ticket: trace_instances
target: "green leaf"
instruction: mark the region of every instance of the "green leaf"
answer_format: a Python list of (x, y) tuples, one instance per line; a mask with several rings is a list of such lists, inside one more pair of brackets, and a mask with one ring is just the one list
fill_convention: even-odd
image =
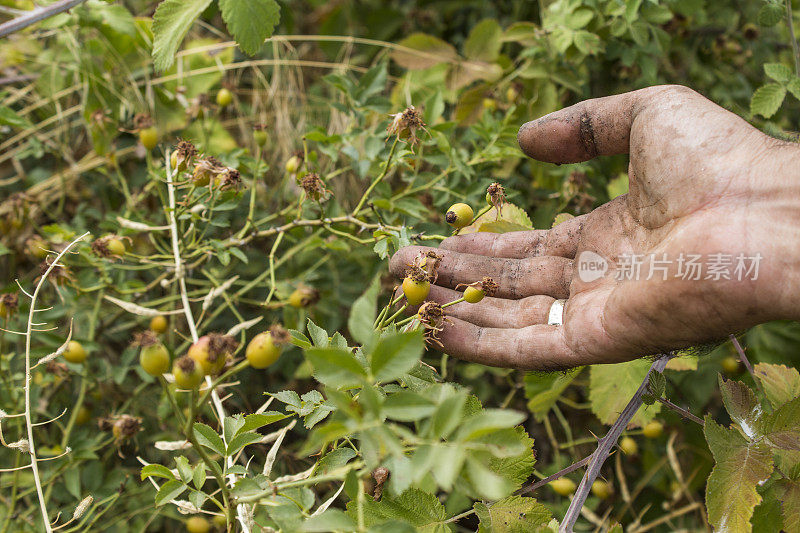
[(314, 377), (323, 384), (334, 387), (342, 387), (359, 384), (367, 374), (349, 350), (334, 348), (312, 348), (305, 351), (306, 357), (314, 367)]
[(784, 365), (761, 363), (757, 363), (754, 368), (754, 373), (760, 382), (767, 398), (774, 408), (776, 408), (800, 396), (800, 374), (796, 368), (790, 368)]
[(219, 0), (220, 11), (229, 31), (245, 53), (252, 56), (258, 52), (265, 39), (271, 36), (280, 19), (280, 8), (275, 0)]
[(757, 490), (758, 485), (770, 477), (773, 467), (772, 454), (764, 442), (749, 442), (736, 431), (724, 428), (715, 423), (711, 416), (706, 416), (704, 430), (706, 438), (716, 463), (706, 484), (706, 500), (709, 521), (717, 530), (724, 531), (751, 532), (750, 520), (755, 506), (762, 500)]
[(178, 481), (172, 480), (173, 481), (168, 481), (161, 486), (155, 497), (155, 505), (158, 507), (168, 503), (182, 494), (188, 487), (184, 484)]
[(348, 320), (348, 328), (353, 338), (362, 345), (370, 342), (375, 332), (373, 328), (373, 324), (377, 316), (376, 306), (379, 289), (379, 277), (375, 277), (366, 290), (353, 304)]
[(781, 506), (784, 523), (784, 530), (788, 533), (795, 533), (800, 531), (800, 482), (796, 481), (782, 480), (777, 485), (780, 495)]
[(291, 390), (286, 390), (284, 391), (280, 391), (276, 393), (270, 393), (270, 395), (287, 405), (292, 407), (295, 409), (286, 409), (289, 410), (300, 410), (302, 401), (300, 397), (295, 391)]
[(341, 447), (333, 450), (326, 454), (319, 462), (315, 471), (318, 474), (326, 474), (339, 468), (346, 464), (358, 454), (350, 447)]
[(245, 422), (244, 417), (240, 414), (225, 417), (223, 421), (223, 437), (224, 441), (229, 442), (235, 435), (239, 433)]
[(309, 532), (318, 532), (341, 531), (349, 532), (358, 530), (358, 526), (354, 519), (347, 515), (345, 512), (338, 509), (329, 509), (321, 514), (310, 518), (303, 523), (302, 531)]
[(13, 110), (6, 106), (0, 106), (0, 125), (5, 125), (20, 129), (32, 127), (32, 125), (29, 120), (19, 115)]
[(774, 83), (769, 83), (757, 89), (754, 93), (751, 99), (750, 108), (753, 115), (759, 114), (768, 119), (777, 112), (783, 102), (786, 92), (786, 88), (780, 84)]
[(724, 404), (733, 422), (739, 425), (750, 441), (761, 435), (762, 431), (761, 415), (763, 411), (756, 398), (752, 390), (743, 383), (732, 380), (725, 380), (723, 376), (719, 374), (719, 385)]
[(192, 469), (189, 463), (187, 458), (184, 456), (179, 456), (174, 459), (180, 476), (180, 478), (183, 483), (187, 483), (192, 480), (193, 474)]
[(764, 432), (767, 442), (773, 447), (785, 450), (789, 450), (800, 451), (800, 396), (791, 401), (778, 407), (775, 411), (765, 416), (764, 424)]
[(767, 3), (762, 6), (758, 13), (757, 18), (758, 22), (761, 26), (768, 27), (775, 25), (785, 18), (785, 11), (783, 7), (779, 5), (771, 3)]
[(484, 19), (473, 27), (464, 43), (463, 52), (468, 59), (473, 60), (491, 62), (496, 60), (502, 46), (501, 38), (502, 36), (502, 30), (498, 22), (493, 19)]
[(219, 434), (207, 425), (198, 422), (193, 424), (193, 429), (197, 440), (200, 445), (210, 449), (221, 456), (225, 456), (225, 446), (223, 441)]
[[(415, 488), (411, 488), (395, 498), (385, 494), (380, 501), (374, 501), (368, 498), (363, 503), (364, 524), (368, 527), (381, 524), (391, 520), (396, 520), (414, 526), (420, 533), (442, 533), (452, 531), (447, 525), (441, 524), (447, 517), (446, 511), (436, 495)], [(354, 518), (358, 516), (357, 502), (351, 501), (347, 505), (347, 513)]]
[(154, 14), (152, 27), (153, 35), (153, 56), (155, 69), (162, 72), (167, 69), (173, 64), (178, 48), (195, 20), (210, 4), (212, 0), (165, 0), (159, 4)]
[(525, 395), (528, 399), (527, 409), (535, 416), (537, 420), (542, 421), (543, 419), (556, 403), (557, 400), (562, 393), (571, 383), (584, 367), (579, 367), (568, 371), (560, 373), (546, 373), (532, 372), (526, 373), (524, 377)]
[(787, 89), (796, 99), (800, 100), (800, 77), (794, 75), (790, 80), (787, 85)]
[(477, 231), (484, 231), (500, 233), (512, 231), (523, 231), (532, 229), (533, 225), (527, 213), (521, 208), (507, 201), (503, 206), (499, 217), (498, 218), (496, 208), (491, 208), (487, 212), (476, 219), (471, 225), (466, 227), (461, 230), (460, 234), (464, 234), (473, 233)]
[(486, 409), (467, 418), (460, 424), (460, 428), (456, 436), (456, 440), (463, 441), (473, 440), (482, 436), (493, 432), (500, 429), (509, 428), (513, 427), (523, 422), (526, 417), (523, 413), (509, 410), (499, 409)]
[(197, 490), (201, 490), (205, 482), (206, 478), (206, 467), (204, 463), (200, 461), (194, 468), (192, 478), (192, 482)]
[(443, 62), (451, 62), (457, 58), (458, 54), (453, 46), (438, 38), (424, 33), (415, 33), (397, 43), (399, 48), (392, 51), (391, 58), (402, 67), (411, 70), (420, 70), (429, 68)]
[(765, 72), (768, 77), (782, 84), (786, 84), (792, 78), (793, 74), (792, 70), (787, 66), (780, 63), (765, 63), (763, 66)]
[(436, 408), (435, 404), (426, 398), (416, 393), (407, 390), (403, 390), (388, 396), (383, 406), (383, 412), (389, 419), (407, 422), (419, 420), (428, 417), (434, 412)]
[(660, 372), (653, 371), (649, 374), (648, 379), (648, 383), (649, 391), (656, 399), (664, 396), (666, 381), (664, 375)]
[(227, 455), (232, 456), (236, 454), (246, 446), (257, 442), (261, 441), (263, 436), (255, 432), (245, 432), (239, 434), (230, 441), (227, 448)]
[(330, 345), (330, 339), (328, 333), (323, 329), (318, 326), (309, 318), (308, 321), (308, 331), (310, 335), (315, 347), (319, 347), (324, 348)]
[(469, 480), (473, 489), (481, 498), (493, 500), (503, 498), (510, 495), (515, 486), (504, 477), (495, 472), (481, 461), (470, 455), (467, 460), (467, 464), (465, 470), (465, 475)]
[(473, 506), (480, 521), (478, 533), (528, 533), (548, 524), (552, 518), (551, 512), (542, 504), (538, 502), (534, 498), (518, 496), (511, 496), (488, 505), (478, 501)]
[(433, 416), (430, 421), (430, 427), (429, 436), (436, 438), (447, 438), (456, 428), (461, 423), (467, 398), (466, 392), (462, 391), (454, 391), (440, 402)]
[(381, 338), (370, 357), (370, 365), (372, 374), (378, 382), (387, 382), (397, 379), (413, 368), (419, 360), (424, 349), (424, 341), (421, 329), (412, 331), (390, 334)]
[[(602, 365), (593, 365), (590, 369), (590, 384), (589, 397), (592, 411), (603, 424), (612, 424), (623, 410), (644, 379), (651, 365), (651, 361), (647, 359), (637, 359), (626, 363)], [(651, 421), (660, 410), (660, 404), (656, 404), (645, 409), (639, 409), (631, 421), (631, 426), (640, 427)]]
[(143, 467), (141, 471), (141, 480), (151, 477), (159, 477), (164, 478), (170, 480), (175, 480), (175, 477), (170, 469), (160, 464), (150, 464)]
[(270, 424), (284, 419), (288, 417), (288, 415), (273, 411), (267, 411), (269, 412), (251, 414), (244, 417), (245, 423), (239, 428), (235, 434), (237, 436), (242, 433), (255, 430)]

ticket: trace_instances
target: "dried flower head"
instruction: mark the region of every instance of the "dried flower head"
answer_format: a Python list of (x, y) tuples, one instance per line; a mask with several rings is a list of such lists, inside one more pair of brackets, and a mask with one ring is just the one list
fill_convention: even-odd
[(499, 287), (497, 283), (490, 277), (484, 277), (480, 284), (481, 288), (487, 296), (491, 296), (495, 295)]
[(217, 333), (212, 333), (208, 334), (209, 340), (208, 342), (209, 360), (213, 362), (218, 357), (226, 357), (235, 351), (239, 344), (237, 340), (234, 337)]
[(289, 331), (279, 324), (275, 324), (269, 328), (270, 335), (274, 344), (286, 344), (290, 342), (291, 338)]
[(154, 345), (159, 343), (156, 333), (149, 329), (144, 331), (135, 333), (133, 343), (132, 341), (132, 346), (139, 347), (145, 347)]
[(151, 116), (147, 114), (141, 113), (135, 115), (133, 121), (135, 130), (139, 130), (151, 127), (153, 126), (154, 122)]
[(383, 492), (384, 486), (390, 475), (390, 471), (384, 467), (379, 467), (372, 471), (372, 476), (375, 481), (375, 486), (373, 494), (373, 499), (377, 501), (380, 500)]
[[(419, 252), (419, 254), (409, 266), (421, 269), (427, 276), (427, 280), (432, 283), (435, 283), (438, 278), (438, 272), (443, 256), (431, 250)], [(416, 280), (420, 282), (424, 280)]]
[(318, 290), (312, 287), (302, 284), (297, 287), (295, 292), (299, 294), (300, 298), (300, 307), (306, 307), (311, 306), (318, 302), (320, 298), (320, 294)]
[(222, 175), (220, 186), (221, 190), (237, 190), (241, 187), (242, 183), (240, 172), (238, 170), (228, 167)]
[(418, 142), (417, 131), (420, 130), (427, 132), (421, 113), (412, 105), (401, 113), (391, 114), (392, 121), (387, 128), (388, 135), (395, 135), (397, 139), (406, 141), (412, 145)]
[[(60, 285), (72, 281), (74, 279), (67, 267), (60, 263), (56, 263), (53, 267), (48, 276), (48, 278), (53, 284)], [(51, 258), (47, 257), (39, 266), (40, 274), (36, 281), (38, 282), (51, 266), (52, 262)]]
[(176, 167), (180, 169), (184, 169), (190, 165), (195, 157), (197, 157), (198, 153), (196, 147), (189, 141), (183, 140), (179, 141), (175, 150), (176, 160)]
[(193, 182), (198, 186), (203, 186), (208, 185), (214, 181), (219, 176), (229, 169), (217, 159), (212, 156), (200, 159), (196, 162), (192, 177)]
[(110, 431), (114, 425), (114, 421), (111, 419), (106, 417), (102, 417), (98, 419), (98, 428), (102, 431)]
[(308, 173), (301, 180), (300, 185), (303, 189), (308, 197), (317, 202), (325, 199), (331, 192), (326, 188), (324, 183), (317, 173)]
[(112, 431), (117, 442), (129, 439), (141, 430), (141, 425), (142, 419), (138, 417), (134, 417), (126, 414), (124, 414), (115, 418), (113, 422)]
[(52, 360), (47, 362), (45, 366), (46, 372), (53, 374), (59, 378), (63, 378), (68, 377), (70, 373), (68, 368), (66, 364)]
[(444, 323), (446, 319), (441, 305), (435, 302), (427, 301), (420, 306), (417, 316), (424, 329), (424, 337), (426, 344), (434, 345), (441, 349), (443, 346), (438, 337), (439, 333), (443, 330)]
[(496, 218), (499, 218), (501, 212), (504, 204), (506, 203), (506, 198), (504, 188), (501, 184), (494, 182), (487, 189), (486, 199), (489, 204), (496, 208)]
[(405, 273), (405, 277), (410, 277), (413, 281), (420, 282), (424, 282), (429, 280), (428, 274), (424, 268), (415, 265), (411, 265), (406, 269)]
[(18, 305), (18, 295), (15, 293), (5, 293), (0, 295), (0, 318), (7, 318), (16, 312)]
[(91, 245), (92, 251), (101, 258), (113, 259), (117, 259), (121, 257), (119, 252), (124, 250), (124, 244), (121, 249), (119, 246), (122, 239), (125, 239), (131, 243), (131, 239), (127, 237), (122, 237), (115, 235), (107, 235), (94, 240)]

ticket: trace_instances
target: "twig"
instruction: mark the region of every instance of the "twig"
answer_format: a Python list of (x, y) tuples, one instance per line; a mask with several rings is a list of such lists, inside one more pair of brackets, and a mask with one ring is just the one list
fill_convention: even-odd
[(543, 486), (572, 472), (586, 465), (591, 460), (592, 454), (571, 465), (549, 476), (531, 484), (521, 488), (515, 492), (515, 495), (520, 495), (532, 492)]
[(52, 270), (56, 267), (63, 256), (68, 252), (70, 248), (90, 233), (86, 232), (74, 240), (61, 251), (51, 263), (40, 279), (31, 297), (31, 302), (27, 324), (25, 358), (26, 371), (25, 376), (25, 419), (27, 431), (29, 452), (31, 460), (31, 468), (46, 532), (50, 533), (52, 529), (49, 519), (38, 469), (33, 432), (33, 425), (31, 417), (30, 387), (31, 381), (31, 357), (30, 353), (34, 316), (36, 309), (36, 301), (40, 290)]
[(50, 17), (68, 10), (86, 1), (87, 0), (61, 0), (49, 5), (34, 9), (14, 19), (0, 25), (0, 38), (21, 30), (31, 25)]
[(698, 424), (704, 427), (704, 421), (687, 410), (676, 405), (667, 399), (662, 397), (658, 397), (655, 399), (664, 405), (680, 414), (681, 416)]
[[(745, 366), (749, 373), (753, 377), (754, 381), (756, 377), (753, 368), (748, 359), (745, 352), (735, 335), (731, 334), (729, 337), (733, 345), (736, 350), (741, 361)], [(756, 381), (758, 384), (758, 379)]]
[(598, 476), (602, 466), (616, 442), (642, 404), (641, 396), (648, 390), (650, 372), (662, 372), (673, 355), (667, 354), (661, 354), (653, 364), (638, 389), (620, 415), (607, 434), (599, 441), (597, 450), (593, 454), (591, 464), (584, 475), (559, 529), (559, 533), (571, 533), (592, 485)]

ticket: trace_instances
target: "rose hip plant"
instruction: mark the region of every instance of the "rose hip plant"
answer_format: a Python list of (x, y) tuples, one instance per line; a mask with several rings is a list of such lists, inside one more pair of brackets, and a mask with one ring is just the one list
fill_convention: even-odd
[[(0, 105), (0, 191), (2, 286), (0, 298), (0, 531), (536, 531), (773, 530), (796, 531), (800, 504), (800, 377), (796, 369), (800, 333), (796, 324), (765, 324), (717, 346), (552, 374), (527, 373), (460, 362), (443, 353), (439, 338), (452, 304), (478, 305), (498, 289), (500, 272), (459, 287), (462, 296), (443, 305), (427, 300), (441, 259), (435, 252), (414, 258), (399, 281), (387, 275), (387, 258), (402, 245), (436, 245), (449, 235), (548, 228), (627, 191), (626, 162), (618, 158), (560, 167), (524, 160), (516, 144), (516, 129), (525, 121), (582, 98), (691, 77), (698, 89), (783, 137), (797, 116), (794, 62), (791, 5), (770, 0), (744, 9), (734, 3), (563, 1), (516, 6), (512, 15), (492, 6), (434, 13), (415, 2), (384, 2), (368, 11), (346, 5), (316, 7), (311, 13), (271, 1), (184, 1), (108, 3), (92, 0), (0, 45), (0, 56), (16, 76)], [(362, 37), (330, 35), (346, 19)], [(386, 17), (379, 25), (366, 12)]]

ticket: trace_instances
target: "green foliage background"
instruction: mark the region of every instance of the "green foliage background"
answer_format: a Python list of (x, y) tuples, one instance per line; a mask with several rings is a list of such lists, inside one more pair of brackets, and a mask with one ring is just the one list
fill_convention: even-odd
[[(275, 321), (293, 329), (294, 343), (268, 371), (244, 370), (226, 403), (229, 413), (253, 413), (272, 393), (274, 418), (253, 420), (229, 435), (273, 432), (286, 415), (300, 419), (279, 450), (274, 478), (314, 469), (315, 476), (346, 469), (339, 479), (283, 488), (256, 516), (257, 523), (285, 531), (350, 530), (360, 522), (372, 531), (529, 531), (563, 515), (569, 502), (545, 486), (524, 498), (508, 495), (528, 481), (550, 475), (587, 455), (647, 374), (648, 359), (546, 375), (482, 367), (427, 350), (421, 367), (419, 339), (375, 339), (364, 320), (389, 298), (386, 257), (400, 245), (432, 241), (446, 231), (440, 216), (453, 201), (482, 205), (487, 184), (501, 180), (511, 202), (525, 210), (513, 222), (546, 229), (558, 213), (582, 214), (626, 191), (626, 157), (613, 157), (578, 165), (555, 166), (526, 160), (515, 143), (520, 124), (577, 101), (664, 83), (686, 84), (772, 135), (794, 140), (800, 115), (800, 83), (783, 1), (625, 0), (512, 2), (444, 1), (279, 2), (279, 15), (270, 2), (200, 1), (159, 8), (166, 28), (183, 24), (187, 34), (158, 31), (155, 1), (89, 2), (0, 42), (4, 78), (0, 98), (0, 293), (31, 287), (39, 273), (40, 245), (55, 250), (84, 232), (128, 236), (130, 253), (120, 262), (99, 258), (84, 244), (66, 259), (73, 279), (42, 296), (53, 308), (37, 315), (58, 329), (35, 335), (34, 360), (58, 348), (70, 328), (91, 354), (87, 365), (43, 366), (33, 372), (32, 404), (39, 420), (62, 417), (36, 431), (38, 452), (44, 458), (70, 454), (41, 464), (50, 509), (68, 516), (86, 494), (95, 497), (89, 513), (70, 526), (82, 531), (179, 531), (184, 518), (173, 505), (154, 506), (154, 488), (140, 477), (141, 459), (180, 470), (177, 478), (153, 466), (153, 479), (202, 494), (196, 458), (184, 465), (154, 442), (182, 440), (176, 415), (158, 383), (139, 368), (132, 338), (150, 319), (120, 309), (107, 296), (165, 312), (180, 308), (167, 233), (121, 223), (118, 217), (155, 227), (165, 224), (164, 156), (182, 137), (241, 172), (246, 189), (207, 197), (196, 191), (180, 190), (184, 261), (190, 264), (189, 293), (205, 331), (223, 331), (260, 316), (260, 325), (237, 334), (241, 342)], [(640, 445), (636, 457), (612, 456), (602, 473), (616, 488), (609, 501), (590, 496), (579, 530), (604, 530), (619, 521), (629, 531), (653, 523), (651, 530), (704, 529), (720, 520), (719, 508), (704, 510), (705, 484), (716, 462), (709, 502), (731, 491), (729, 472), (751, 448), (773, 461), (767, 440), (776, 421), (765, 421), (757, 437), (744, 438), (717, 379), (721, 361), (735, 353), (728, 342), (699, 358), (690, 354), (671, 362), (666, 373), (666, 397), (718, 422), (696, 427), (656, 404), (640, 410), (628, 432)], [(798, 531), (786, 506), (800, 498), (796, 470), (783, 479), (762, 464), (747, 470), (751, 485), (734, 510), (743, 529)], [(429, 131), (416, 151), (401, 144), (390, 172), (375, 189), (362, 218), (369, 227), (341, 223), (292, 227), (274, 238), (282, 223), (347, 216), (389, 157), (388, 116), (411, 105), (421, 109)], [(751, 362), (786, 366), (785, 382), (794, 383), (800, 361), (800, 325), (771, 322), (742, 334)], [(12, 331), (24, 331), (29, 304), (20, 292), (20, 308), (0, 333), (1, 410), (20, 413), (25, 348)], [(2, 531), (39, 531), (42, 527), (29, 470), (0, 473)], [(289, 157), (302, 153), (333, 194), (325, 204), (301, 203), (298, 185), (284, 167)], [(123, 414), (142, 417), (145, 430), (122, 444), (97, 429), (97, 420)], [(755, 389), (766, 411), (790, 409), (800, 389), (775, 402), (775, 390), (743, 374), (732, 375)], [(138, 143), (133, 117), (144, 114), (153, 118), (161, 143), (149, 153)], [(188, 332), (180, 314), (174, 314), (164, 340), (173, 356), (186, 351)], [(320, 302), (304, 310), (282, 305), (300, 283), (321, 291)], [(372, 501), (369, 472), (381, 464), (393, 472), (381, 501)], [(386, 354), (401, 370), (381, 377), (375, 354), (406, 342), (417, 348)], [(266, 491), (266, 480), (248, 474), (237, 489), (243, 497)], [(638, 428), (657, 417), (668, 427), (661, 439), (642, 439)], [(19, 467), (27, 456), (11, 448), (1, 449), (0, 468)], [(22, 437), (20, 418), (0, 420), (7, 444)], [(253, 220), (240, 245), (233, 241), (246, 221), (253, 183), (256, 189)], [(222, 86), (235, 94), (233, 106), (221, 110), (212, 102)], [(338, 366), (356, 345), (364, 345), (362, 366)], [(208, 292), (237, 276), (227, 291), (199, 313)], [(263, 149), (253, 143), (253, 125), (264, 123), (269, 137)], [(345, 489), (325, 515), (308, 517), (343, 485)], [(210, 408), (197, 414), (213, 433), (221, 431)], [(247, 443), (248, 454), (262, 459), (270, 445)], [(0, 6), (28, 10), (26, 0), (1, 0)], [(790, 445), (774, 464), (795, 465)], [(78, 406), (90, 408), (91, 420), (79, 425)], [(279, 17), (273, 39), (262, 41)], [(374, 421), (394, 420), (377, 430)], [(346, 436), (355, 447), (339, 446)]]

